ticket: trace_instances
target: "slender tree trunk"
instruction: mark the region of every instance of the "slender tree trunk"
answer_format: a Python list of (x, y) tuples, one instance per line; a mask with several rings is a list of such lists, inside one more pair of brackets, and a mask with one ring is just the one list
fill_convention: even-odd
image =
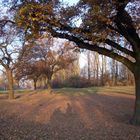
[(104, 86), (105, 84), (104, 80), (105, 81), (104, 77), (105, 79), (105, 76), (104, 76), (106, 73), (106, 57), (102, 55), (102, 61), (101, 74), (101, 86)]
[(98, 87), (99, 85), (99, 64), (100, 66), (99, 61), (99, 55), (96, 51), (95, 57), (96, 65), (95, 63), (96, 67), (96, 73), (97, 71), (96, 76), (96, 83)]
[(34, 90), (38, 89), (37, 88), (37, 80), (34, 79)]
[(97, 63), (97, 86), (99, 86), (99, 63)]
[(135, 90), (136, 94), (135, 105), (134, 113), (132, 118), (130, 122), (132, 124), (136, 125), (140, 125), (140, 65), (139, 65), (134, 73), (135, 81)]
[(116, 60), (115, 69), (115, 86), (117, 86), (118, 80), (118, 62)]
[(116, 82), (116, 76), (115, 78), (116, 70), (116, 66), (115, 68), (116, 62), (113, 58), (112, 60), (112, 86), (115, 86)]
[(88, 80), (90, 81), (91, 80), (91, 76), (90, 65), (91, 64), (90, 59), (90, 51), (87, 52), (88, 65)]
[(10, 99), (14, 99), (14, 94), (13, 81), (13, 77), (12, 70), (9, 68), (7, 68), (6, 71), (8, 82), (8, 98)]

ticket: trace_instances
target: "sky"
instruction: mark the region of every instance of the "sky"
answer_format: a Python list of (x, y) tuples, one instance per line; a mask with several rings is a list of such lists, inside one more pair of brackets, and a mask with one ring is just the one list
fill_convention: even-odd
[[(80, 55), (79, 62), (80, 68), (82, 68), (86, 65), (87, 61), (87, 59), (84, 53), (81, 53)], [(68, 3), (70, 5), (76, 4), (79, 0), (61, 0), (64, 2)], [(80, 24), (79, 22), (78, 24)]]
[(70, 5), (76, 4), (79, 0), (61, 0), (64, 2), (68, 3)]

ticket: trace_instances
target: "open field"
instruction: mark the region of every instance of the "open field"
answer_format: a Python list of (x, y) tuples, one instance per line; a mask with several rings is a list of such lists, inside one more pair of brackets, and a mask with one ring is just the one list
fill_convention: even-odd
[(48, 94), (46, 90), (42, 90), (22, 92), (16, 94), (16, 100), (11, 101), (6, 99), (6, 94), (0, 94), (0, 140), (140, 140), (140, 127), (133, 126), (129, 124), (129, 120), (132, 116), (134, 104), (134, 87), (113, 87), (111, 88), (107, 87), (105, 88), (95, 88), (73, 89), (71, 88), (55, 89), (53, 94)]
[[(61, 94), (73, 96), (74, 94), (74, 96), (81, 95), (93, 94), (97, 93), (98, 94), (107, 92), (108, 93), (117, 93), (121, 94), (134, 95), (134, 87), (132, 86), (117, 86), (119, 87), (115, 86), (117, 87), (97, 87), (81, 88), (66, 88), (54, 89), (55, 92)], [(20, 93), (24, 94), (32, 92), (34, 90), (19, 90), (15, 91), (16, 94), (20, 94)], [(0, 91), (0, 94), (5, 94), (8, 92), (6, 91)], [(38, 90), (40, 93), (40, 91), (43, 92), (47, 92), (47, 90)]]
[(94, 94), (109, 93), (114, 93), (114, 94), (116, 93), (121, 94), (134, 95), (134, 87), (132, 86), (121, 86), (117, 87), (98, 87), (82, 88), (63, 88), (56, 90), (58, 89), (54, 90), (58, 93), (66, 95), (75, 96), (81, 95)]

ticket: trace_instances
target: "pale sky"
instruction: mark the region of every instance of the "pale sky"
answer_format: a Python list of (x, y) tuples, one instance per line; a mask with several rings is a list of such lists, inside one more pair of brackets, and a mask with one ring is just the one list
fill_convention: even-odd
[(60, 0), (67, 3), (71, 5), (75, 4), (80, 0)]
[[(81, 53), (80, 56), (79, 62), (80, 66), (80, 68), (83, 68), (86, 64), (87, 63), (87, 59), (85, 55), (86, 54)], [(70, 5), (76, 4), (79, 0), (61, 0), (64, 2), (68, 3)], [(80, 22), (81, 24), (81, 21)]]

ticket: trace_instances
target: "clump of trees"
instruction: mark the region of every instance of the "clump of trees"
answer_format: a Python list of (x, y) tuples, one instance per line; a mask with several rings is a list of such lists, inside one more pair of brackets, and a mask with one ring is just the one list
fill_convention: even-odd
[(102, 55), (100, 55), (96, 52), (87, 51), (86, 50), (85, 55), (84, 59), (88, 62), (87, 63), (81, 70), (81, 76), (88, 79), (91, 83), (92, 86), (121, 86), (128, 85), (126, 86), (133, 85), (134, 85), (134, 77), (132, 73), (126, 66), (115, 60)]
[[(45, 39), (38, 39), (32, 46), (28, 45), (21, 51), (21, 54), (17, 63), (16, 72), (16, 78), (19, 79), (23, 78), (28, 79), (30, 79), (34, 81), (34, 89), (38, 88), (37, 87), (37, 81), (41, 78), (45, 79), (48, 90), (49, 90), (50, 93), (52, 89), (51, 86), (51, 81), (54, 74), (63, 69), (67, 69), (69, 65), (73, 63), (77, 58), (75, 56), (73, 52), (74, 51), (74, 47), (69, 41), (61, 42), (57, 40), (54, 43), (54, 39), (50, 37), (48, 39), (44, 38)], [(24, 49), (24, 53), (23, 51)]]

